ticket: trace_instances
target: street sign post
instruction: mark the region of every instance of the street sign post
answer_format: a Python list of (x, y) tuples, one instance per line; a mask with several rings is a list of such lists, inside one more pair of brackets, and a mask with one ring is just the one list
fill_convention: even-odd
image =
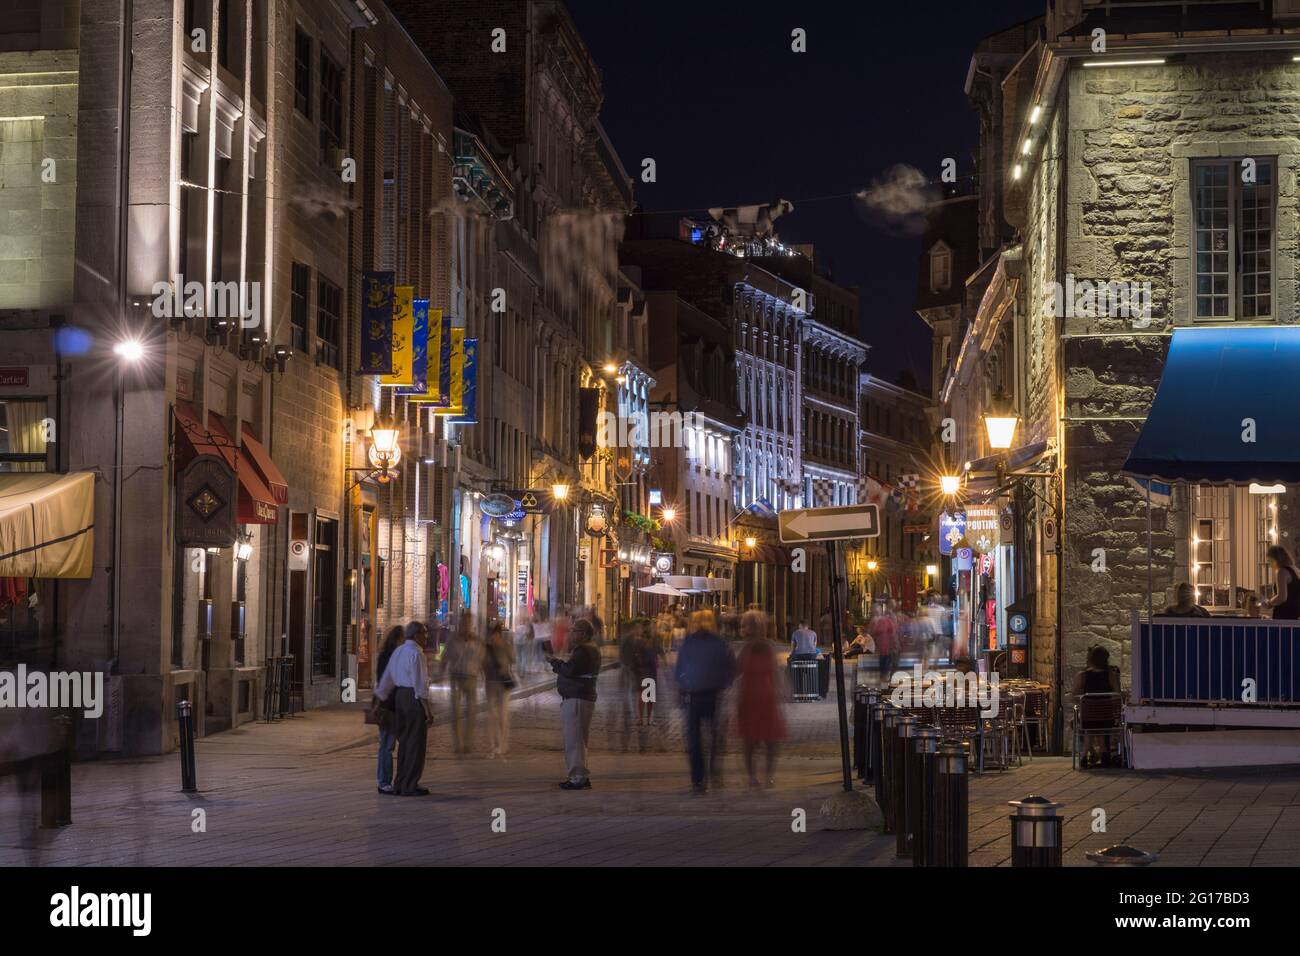
[(854, 506), (788, 510), (779, 513), (780, 540), (786, 544), (825, 542), (830, 570), (830, 601), (842, 763), (843, 787), (846, 792), (853, 792), (849, 748), (847, 709), (844, 676), (842, 634), (843, 605), (840, 598), (840, 588), (843, 581), (835, 542), (844, 539), (875, 537), (879, 535), (879, 512), (876, 504), (862, 504)]
[(785, 544), (830, 541), (855, 538), (874, 537), (879, 536), (879, 515), (878, 506), (874, 504), (861, 504), (852, 506), (788, 510), (779, 513), (779, 532), (781, 542)]

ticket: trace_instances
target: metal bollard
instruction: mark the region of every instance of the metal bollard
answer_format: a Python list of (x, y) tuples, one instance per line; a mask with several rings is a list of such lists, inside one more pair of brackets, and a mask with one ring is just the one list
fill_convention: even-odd
[(192, 707), (190, 700), (182, 700), (177, 703), (179, 730), (182, 785), (182, 792), (193, 792), (197, 791), (196, 780), (195, 753), (195, 734)]
[(935, 866), (935, 815), (936, 757), (940, 744), (940, 733), (935, 727), (919, 726), (914, 735), (913, 744), (909, 751), (908, 788), (910, 839), (913, 866)]
[(868, 709), (862, 688), (854, 689), (852, 715), (853, 738), (852, 740), (853, 768), (858, 779), (863, 780), (867, 779), (865, 773), (866, 751), (866, 737), (868, 721), (867, 717)]
[(968, 751), (960, 742), (948, 741), (942, 743), (935, 758), (936, 770), (936, 788), (935, 865), (945, 867), (966, 867), (968, 863), (969, 806)]
[(888, 834), (894, 832), (893, 806), (890, 799), (893, 776), (892, 771), (894, 748), (893, 744), (897, 719), (901, 716), (901, 710), (889, 700), (883, 700), (881, 705), (882, 711), (879, 727), (880, 769), (875, 781), (877, 804), (883, 816), (882, 832)]
[(866, 773), (863, 779), (869, 783), (874, 783), (879, 780), (881, 761), (881, 724), (883, 717), (883, 706), (878, 692), (872, 690), (868, 699), (868, 723), (866, 737), (866, 753), (865, 757)]
[(894, 831), (896, 835), (896, 857), (903, 860), (911, 856), (910, 827), (908, 819), (907, 774), (908, 754), (920, 720), (914, 716), (905, 714), (896, 721), (892, 774), (893, 778), (891, 800), (894, 813)]
[(1124, 867), (1144, 867), (1150, 865), (1158, 860), (1158, 855), (1140, 850), (1130, 846), (1121, 844), (1086, 853), (1087, 859), (1101, 866)]
[[(867, 783), (873, 782), (875, 777), (875, 754), (872, 744), (872, 738), (876, 730), (877, 713), (875, 709), (880, 695), (875, 689), (860, 689), (855, 696), (855, 757), (859, 779)], [(857, 720), (861, 720), (861, 735), (858, 734)]]
[(1062, 863), (1062, 832), (1063, 820), (1056, 812), (1063, 806), (1039, 795), (1032, 795), (1017, 801), (1008, 801), (1017, 810), (1010, 818), (1012, 825), (1012, 862), (1014, 867), (1060, 867)]

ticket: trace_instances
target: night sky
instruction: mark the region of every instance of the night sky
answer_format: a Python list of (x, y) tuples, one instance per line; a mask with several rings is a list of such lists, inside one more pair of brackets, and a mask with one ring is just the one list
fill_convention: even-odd
[[(909, 367), (923, 384), (929, 376), (929, 331), (913, 310), (919, 239), (871, 219), (854, 198), (810, 199), (855, 193), (897, 164), (909, 164), (936, 178), (943, 157), (956, 158), (960, 175), (971, 172), (978, 125), (962, 91), (971, 54), (980, 38), (1043, 13), (1046, 0), (940, 0), (908, 3), (751, 0), (744, 2), (657, 0), (612, 3), (607, 0), (568, 0), (569, 9), (604, 77), (603, 123), (635, 184), (637, 200), (646, 211), (689, 210), (789, 199), (796, 210), (778, 221), (777, 230), (784, 242), (813, 242), (837, 281), (862, 289), (862, 337), (872, 346), (867, 369), (890, 380)], [(791, 52), (791, 31), (798, 26), (807, 31), (807, 53)], [(657, 183), (639, 181), (643, 157), (656, 159)]]

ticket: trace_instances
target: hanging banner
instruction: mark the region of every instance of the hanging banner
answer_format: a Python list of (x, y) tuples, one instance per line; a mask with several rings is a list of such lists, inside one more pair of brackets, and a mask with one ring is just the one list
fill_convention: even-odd
[(581, 388), (579, 396), (577, 446), (581, 458), (588, 459), (594, 455), (597, 447), (596, 438), (597, 415), (599, 406), (599, 389), (591, 388)]
[(444, 361), (442, 341), (445, 337), (448, 344), (446, 361), (449, 361), (450, 344), (450, 319), (444, 317), (443, 310), (429, 308), (427, 318), (425, 389), (420, 393), (411, 392), (408, 396), (408, 401), (433, 405), (446, 404), (442, 392), (444, 375), (442, 374)]
[(448, 402), (434, 406), (434, 414), (442, 416), (449, 416), (454, 419), (464, 414), (463, 399), (463, 380), (465, 328), (452, 328), (451, 333), (448, 382)]
[(990, 552), (999, 544), (999, 517), (997, 504), (991, 503), (970, 503), (966, 509), (966, 524), (964, 533), (970, 540), (976, 550), (982, 554)]
[(410, 396), (414, 399), (427, 397), (428, 387), (427, 369), (429, 318), (429, 299), (414, 299), (412, 305), (413, 316), (412, 331), (412, 386), (398, 387), (397, 393)]
[(450, 420), (456, 424), (477, 424), (477, 350), (478, 340), (474, 338), (464, 339), (462, 363), (462, 414)]
[(394, 272), (364, 272), (362, 287), (362, 319), (359, 374), (388, 374), (392, 372), (392, 335), (394, 288), (395, 276)]
[(391, 346), (392, 360), (391, 373), (381, 377), (380, 384), (384, 386), (410, 386), (414, 383), (412, 378), (414, 322), (413, 303), (414, 299), (414, 286), (400, 286), (395, 288), (394, 295)]
[(452, 363), (452, 336), (453, 324), (452, 317), (448, 315), (443, 315), (440, 325), (440, 334), (438, 342), (438, 358), (437, 400), (438, 404), (446, 406), (450, 403)]
[(941, 555), (950, 556), (953, 550), (953, 546), (964, 537), (966, 526), (966, 516), (964, 512), (959, 512), (954, 515), (944, 512), (939, 519), (939, 550)]

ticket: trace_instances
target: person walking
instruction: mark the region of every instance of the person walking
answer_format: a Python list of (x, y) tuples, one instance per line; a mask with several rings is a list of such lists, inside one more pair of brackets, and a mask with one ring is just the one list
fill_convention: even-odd
[[(379, 728), (379, 744), (377, 774), (378, 792), (386, 794), (393, 794), (394, 754), (398, 741), (397, 715), (393, 707), (380, 707), (374, 712)], [(381, 681), (394, 653), (403, 642), (403, 627), (394, 624), (387, 632), (376, 661), (376, 685)]]
[(573, 646), (570, 656), (564, 660), (553, 657), (547, 661), (557, 676), (557, 690), (561, 698), (562, 733), (568, 777), (558, 785), (563, 790), (591, 789), (590, 775), (587, 761), (590, 726), (597, 698), (596, 684), (601, 664), (600, 654), (595, 645), (593, 630), (589, 621), (577, 620), (568, 634)]
[(634, 714), (638, 727), (640, 723), (640, 669), (648, 639), (643, 622), (633, 621), (625, 624), (621, 630), (618, 640), (622, 733), (622, 750), (627, 751), (630, 747)]
[(397, 721), (398, 753), (394, 792), (403, 796), (421, 796), (429, 794), (429, 790), (419, 785), (425, 765), (428, 727), (432, 724), (428, 671), (424, 651), (428, 638), (428, 628), (420, 621), (411, 621), (404, 628), (404, 643), (393, 652), (375, 691), (372, 707), (379, 709), (391, 694), (393, 698)]
[(1273, 620), (1293, 620), (1300, 619), (1300, 575), (1288, 550), (1281, 545), (1272, 545), (1266, 551), (1266, 556), (1274, 573), (1275, 592), (1273, 597), (1263, 602), (1261, 606), (1271, 608)]
[(740, 618), (740, 637), (745, 641), (738, 663), (739, 675), (737, 699), (737, 728), (743, 743), (745, 764), (750, 788), (758, 788), (761, 784), (755, 772), (755, 754), (760, 745), (765, 749), (765, 766), (762, 786), (769, 788), (775, 786), (774, 773), (778, 742), (785, 737), (786, 729), (780, 706), (782, 692), (778, 685), (780, 677), (775, 648), (769, 637), (769, 624), (766, 615), (758, 611), (748, 611)]
[(466, 611), (461, 614), (459, 625), (449, 638), (444, 659), (443, 667), (449, 679), (452, 719), (453, 749), (455, 754), (469, 754), (472, 749), (474, 725), (476, 717), (478, 686), (483, 667), (484, 645), (473, 624), (471, 612)]
[(717, 633), (712, 610), (698, 610), (691, 617), (692, 630), (683, 641), (676, 660), (674, 675), (687, 710), (687, 736), (692, 792), (698, 794), (706, 793), (703, 724), (707, 722), (710, 728), (710, 742), (708, 766), (709, 781), (715, 789), (724, 786), (722, 771), (722, 715), (719, 710), (719, 696), (731, 685), (735, 671), (735, 661), (728, 646)]
[(499, 620), (493, 620), (489, 625), (483, 656), (483, 678), (488, 711), (489, 758), (504, 757), (508, 750), (509, 726), (510, 717), (509, 708), (510, 691), (515, 685), (514, 671), (515, 659), (514, 646), (506, 634)]
[(530, 670), (534, 667), (541, 668), (544, 663), (548, 653), (553, 653), (553, 624), (550, 619), (548, 606), (545, 601), (540, 601), (536, 604), (532, 630), (533, 634), (532, 649), (534, 656), (530, 664)]
[(896, 660), (896, 646), (897, 630), (892, 600), (873, 618), (870, 630), (878, 654), (881, 681), (886, 681), (890, 679)]

